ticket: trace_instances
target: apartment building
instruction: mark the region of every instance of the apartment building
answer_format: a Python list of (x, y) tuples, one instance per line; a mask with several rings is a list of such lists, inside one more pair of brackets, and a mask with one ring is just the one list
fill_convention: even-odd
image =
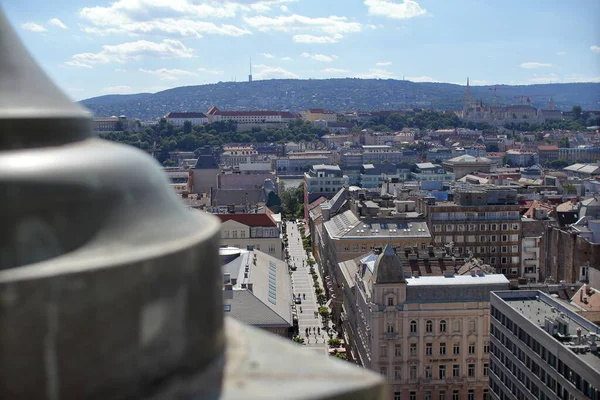
[(397, 164), (403, 161), (403, 152), (388, 145), (362, 145), (362, 164), (377, 164), (384, 163)]
[(489, 301), (490, 291), (508, 289), (509, 282), (502, 274), (488, 274), (481, 272), (459, 276), (452, 273), (444, 276), (405, 276), (402, 261), (391, 245), (386, 245), (382, 253), (375, 258), (366, 259), (354, 268), (345, 269), (344, 274), (348, 282), (344, 290), (350, 293), (351, 300), (344, 309), (343, 319), (352, 332), (350, 345), (361, 366), (381, 373), (389, 381), (393, 399), (429, 400), (436, 399), (476, 400), (488, 398), (489, 334)]
[(530, 400), (569, 399), (600, 399), (600, 355), (598, 351), (598, 338), (600, 327), (575, 312), (569, 307), (540, 291), (503, 291), (491, 293), (490, 304), (491, 324), (490, 333), (490, 399), (525, 399)]
[(305, 207), (307, 206), (319, 197), (324, 197), (330, 199), (342, 188), (348, 186), (348, 176), (343, 174), (343, 173), (339, 166), (335, 165), (314, 165), (309, 171), (304, 173), (304, 187)]
[(227, 166), (238, 166), (241, 164), (247, 164), (257, 162), (261, 160), (261, 157), (257, 151), (251, 146), (223, 146), (223, 152), (220, 158), (221, 164)]
[(431, 197), (417, 199), (417, 210), (425, 215), (436, 245), (451, 245), (456, 253), (465, 255), (470, 254), (496, 269), (496, 272), (515, 278), (519, 276), (521, 265), (521, 243), (522, 223), (520, 213), (520, 207), (517, 203), (517, 191), (511, 188), (481, 185), (477, 185), (481, 187), (471, 186), (460, 187), (454, 190), (454, 201), (437, 201)]
[(281, 123), (287, 123), (295, 120), (296, 115), (286, 111), (223, 111), (214, 106), (208, 110), (206, 114), (209, 122), (232, 121), (241, 124)]
[(242, 249), (252, 248), (263, 252), (278, 259), (283, 260), (283, 244), (280, 229), (277, 223), (268, 212), (263, 214), (215, 214), (221, 221), (221, 243), (230, 247), (234, 247)]
[(454, 173), (457, 179), (459, 179), (474, 172), (493, 172), (496, 168), (496, 163), (488, 158), (482, 157), (475, 157), (467, 154), (446, 160), (442, 164), (447, 171)]
[(93, 117), (93, 128), (94, 132), (109, 132), (122, 131), (128, 129), (128, 123), (127, 119), (125, 115), (118, 116), (120, 117), (115, 116), (107, 117)]
[(395, 143), (396, 139), (396, 132), (374, 132), (368, 131), (363, 133), (363, 141), (365, 145), (382, 145), (391, 144)]

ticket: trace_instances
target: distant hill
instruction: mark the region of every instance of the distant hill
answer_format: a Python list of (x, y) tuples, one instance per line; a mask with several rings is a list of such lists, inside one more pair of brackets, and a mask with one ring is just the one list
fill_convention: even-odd
[[(125, 115), (129, 118), (139, 118), (143, 120), (154, 120), (170, 111), (205, 111), (214, 104), (223, 110), (256, 110), (261, 109), (298, 111), (308, 108), (324, 108), (337, 111), (348, 110), (388, 110), (412, 108), (422, 108), (438, 110), (458, 110), (462, 108), (465, 94), (465, 86), (443, 83), (418, 83), (401, 80), (388, 80), (347, 78), (343, 79), (303, 80), (294, 79), (284, 80), (267, 80), (250, 82), (222, 82), (204, 85), (179, 87), (152, 94), (148, 93), (125, 95), (107, 95), (84, 100), (80, 102), (98, 116)], [(503, 105), (520, 103), (518, 96), (531, 96), (532, 105), (545, 108), (551, 95), (558, 109), (569, 110), (575, 105), (580, 105), (585, 109), (600, 109), (600, 83), (568, 83), (564, 84), (543, 84), (523, 86), (499, 85), (494, 99), (493, 86), (470, 87), (473, 100), (481, 99), (485, 103)]]

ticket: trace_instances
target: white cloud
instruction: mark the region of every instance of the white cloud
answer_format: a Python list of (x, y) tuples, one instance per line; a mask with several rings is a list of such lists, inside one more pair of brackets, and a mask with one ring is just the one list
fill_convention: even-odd
[(592, 51), (596, 53), (600, 53), (600, 46), (594, 45), (593, 45), (590, 47), (591, 51)]
[(282, 56), (281, 60), (286, 61), (292, 60), (291, 59), (291, 57), (287, 56), (283, 57)]
[(427, 13), (416, 1), (410, 0), (405, 0), (401, 3), (396, 3), (389, 0), (364, 0), (364, 4), (368, 7), (368, 15), (381, 16), (396, 19), (410, 19)]
[(272, 54), (268, 53), (261, 53), (263, 57), (268, 58), (266, 59), (271, 59), (275, 57)]
[(305, 58), (310, 58), (316, 61), (325, 62), (332, 62), (333, 60), (339, 58), (335, 55), (330, 56), (322, 54), (312, 54), (304, 52), (300, 55)]
[(255, 28), (263, 32), (273, 31), (292, 32), (302, 30), (323, 32), (332, 35), (351, 32), (359, 32), (362, 28), (360, 23), (349, 21), (347, 17), (332, 16), (312, 18), (300, 15), (294, 14), (292, 15), (282, 15), (275, 17), (267, 17), (262, 15), (251, 17), (244, 16), (244, 20), (250, 27)]
[(292, 37), (293, 42), (298, 43), (326, 44), (335, 43), (342, 39), (343, 35), (339, 34), (335, 34), (331, 36), (317, 36), (306, 34), (299, 34)]
[(103, 34), (112, 33), (128, 33), (133, 35), (146, 34), (160, 34), (172, 36), (191, 37), (196, 37), (201, 38), (205, 34), (210, 34), (237, 37), (252, 34), (249, 30), (226, 24), (218, 25), (212, 22), (200, 21), (184, 18), (162, 18), (156, 20), (115, 24), (111, 28), (107, 25), (99, 27), (83, 27), (82, 30), (87, 33)]
[(49, 22), (50, 24), (58, 27), (64, 29), (68, 29), (68, 27), (61, 21), (57, 18), (53, 18), (49, 20)]
[(377, 61), (376, 66), (388, 66), (392, 65), (392, 62), (378, 62)]
[(202, 68), (198, 68), (198, 71), (214, 75), (223, 75), (224, 73), (224, 71), (220, 70), (209, 69), (201, 67)]
[(116, 72), (118, 72), (123, 73), (128, 71), (125, 69), (117, 68), (113, 70)]
[(324, 68), (326, 69), (322, 69), (321, 72), (325, 73), (340, 74), (350, 73), (351, 71), (346, 69), (332, 68)]
[(406, 80), (414, 82), (429, 82), (427, 83), (434, 82), (440, 82), (440, 81), (428, 76), (417, 76), (413, 77), (405, 77)]
[(28, 31), (34, 32), (38, 33), (47, 32), (47, 29), (43, 26), (33, 22), (28, 22), (21, 25), (22, 28)]
[(567, 52), (562, 51), (555, 53), (559, 56), (562, 56), (567, 55)]
[(394, 73), (385, 69), (381, 68), (370, 68), (368, 72), (366, 73), (357, 74), (356, 76), (357, 78), (368, 79), (390, 79), (394, 78)]
[(66, 63), (64, 64), (72, 67), (83, 68), (93, 68), (91, 65), (83, 63), (83, 62), (76, 60), (72, 60), (65, 62)]
[(177, 69), (169, 69), (163, 68), (155, 70), (148, 70), (140, 68), (139, 67), (138, 71), (148, 74), (156, 75), (160, 77), (160, 80), (176, 80), (182, 77), (197, 76), (197, 74), (193, 72), (185, 70)]
[(376, 24), (378, 25), (373, 24), (369, 24), (366, 26), (370, 29), (374, 30), (378, 29), (382, 29), (385, 27), (381, 24)]
[(289, 10), (287, 6), (283, 5), (279, 7), (281, 8), (279, 9), (283, 12), (287, 12), (285, 13), (289, 12)]
[(106, 87), (101, 90), (102, 93), (115, 94), (128, 94), (132, 92), (132, 87), (123, 85), (124, 86), (118, 86)]
[(298, 78), (298, 75), (290, 71), (285, 70), (281, 67), (276, 67), (268, 66), (263, 64), (255, 65), (257, 72), (254, 73), (253, 78), (260, 80), (264, 79), (285, 78)]
[(102, 46), (102, 51), (95, 53), (81, 53), (73, 55), (72, 60), (65, 63), (71, 66), (91, 68), (92, 64), (105, 64), (113, 62), (123, 63), (131, 59), (138, 59), (144, 56), (149, 56), (163, 58), (188, 58), (193, 57), (193, 50), (187, 47), (179, 41), (166, 39), (159, 43), (142, 40), (134, 42), (129, 42), (116, 45), (106, 45)]
[(525, 62), (520, 64), (521, 68), (530, 69), (535, 69), (539, 68), (552, 67), (552, 64), (547, 63), (535, 62)]
[(563, 82), (573, 83), (574, 82), (588, 82), (599, 83), (600, 81), (600, 76), (587, 76), (579, 74), (569, 74), (571, 75), (567, 75), (563, 78)]

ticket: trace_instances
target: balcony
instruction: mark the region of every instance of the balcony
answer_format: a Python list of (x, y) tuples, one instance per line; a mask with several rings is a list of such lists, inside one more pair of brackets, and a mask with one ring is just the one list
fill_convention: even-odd
[(380, 336), (381, 341), (382, 340), (396, 340), (399, 338), (399, 334), (397, 333), (385, 333)]

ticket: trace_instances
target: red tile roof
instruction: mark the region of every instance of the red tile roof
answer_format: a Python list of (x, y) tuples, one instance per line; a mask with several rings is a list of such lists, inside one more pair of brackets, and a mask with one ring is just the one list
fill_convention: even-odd
[(201, 112), (170, 112), (165, 115), (165, 118), (179, 118), (177, 119), (186, 118), (206, 118), (205, 114)]
[(216, 214), (216, 216), (220, 218), (222, 222), (233, 220), (242, 224), (253, 227), (275, 227), (278, 225), (276, 223), (269, 214)]

